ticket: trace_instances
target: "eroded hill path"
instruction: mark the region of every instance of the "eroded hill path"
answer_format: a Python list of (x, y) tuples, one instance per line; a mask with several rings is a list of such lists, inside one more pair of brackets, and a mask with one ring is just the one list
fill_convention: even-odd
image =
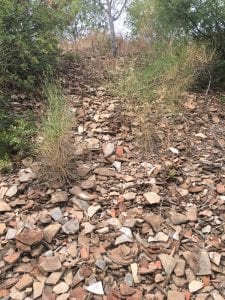
[(188, 98), (183, 112), (163, 120), (156, 133), (159, 142), (157, 152), (145, 156), (135, 136), (139, 130), (135, 115), (132, 111), (124, 111), (122, 99), (111, 95), (95, 76), (95, 72), (90, 73), (91, 60), (87, 60), (89, 67), (73, 64), (67, 67), (64, 82), (71, 105), (72, 110), (76, 112), (76, 123), (71, 134), (75, 144), (77, 165), (77, 180), (63, 189), (49, 188), (37, 185), (31, 159), (23, 159), (23, 167), (18, 173), (1, 177), (0, 196), (0, 224), (1, 246), (0, 269), (0, 299), (54, 299), (61, 300), (72, 299), (83, 300), (87, 299), (170, 300), (216, 300), (225, 299), (225, 213), (225, 171), (224, 106), (214, 97), (206, 104), (205, 96), (193, 95)]

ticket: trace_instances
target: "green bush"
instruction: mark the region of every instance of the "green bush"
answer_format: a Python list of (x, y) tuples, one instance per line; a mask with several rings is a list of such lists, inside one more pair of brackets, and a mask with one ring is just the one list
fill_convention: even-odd
[(58, 42), (60, 34), (68, 23), (70, 19), (69, 14), (74, 13), (73, 18), (75, 15), (75, 10), (70, 9), (69, 4), (77, 1), (62, 1), (58, 0), (52, 1), (52, 5), (48, 4), (44, 1), (38, 0), (27, 1), (21, 0), (1, 0), (0, 6), (0, 87), (21, 88), (31, 89), (40, 80), (40, 76), (47, 72), (50, 68), (53, 72), (57, 66), (59, 53)]
[(34, 135), (36, 131), (34, 126), (32, 122), (27, 121), (20, 117), (15, 118), (15, 116), (9, 115), (2, 111), (0, 113), (0, 159), (4, 161), (4, 160), (9, 159), (10, 155), (12, 155), (20, 151), (23, 152), (27, 152), (31, 150), (31, 144), (32, 146), (31, 140)]

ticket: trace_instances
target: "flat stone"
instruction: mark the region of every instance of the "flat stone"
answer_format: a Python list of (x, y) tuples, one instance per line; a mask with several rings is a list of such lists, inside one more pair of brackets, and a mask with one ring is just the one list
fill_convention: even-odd
[(159, 229), (162, 222), (163, 222), (163, 218), (162, 220), (161, 216), (153, 214), (147, 214), (143, 216), (143, 217), (145, 221), (146, 222), (151, 225), (154, 231), (157, 232), (158, 232)]
[(3, 186), (1, 187), (0, 188), (0, 200), (4, 200), (3, 199), (8, 189), (8, 187)]
[(63, 215), (61, 209), (58, 207), (55, 208), (51, 210), (50, 210), (49, 214), (52, 218), (54, 221), (61, 223), (63, 223)]
[(175, 275), (178, 277), (184, 276), (185, 272), (185, 260), (181, 259), (177, 259), (177, 263), (175, 268), (174, 271)]
[(5, 223), (0, 223), (0, 235), (3, 235), (6, 231), (6, 227)]
[(197, 208), (196, 206), (192, 206), (190, 207), (186, 207), (186, 214), (187, 220), (193, 222), (197, 221)]
[(162, 232), (158, 232), (154, 238), (152, 239), (154, 240), (149, 239), (148, 242), (152, 242), (150, 241), (157, 242), (162, 242), (166, 243), (169, 239), (169, 236), (165, 234)]
[[(70, 293), (65, 293), (60, 295), (55, 299), (58, 300), (66, 300), (70, 298)], [(80, 299), (78, 298), (77, 298), (78, 300)]]
[(61, 270), (61, 263), (58, 257), (56, 256), (54, 256), (50, 257), (52, 256), (44, 258), (42, 262), (40, 263), (40, 267), (43, 271), (48, 272), (55, 272)]
[(32, 286), (33, 280), (33, 278), (28, 274), (24, 275), (19, 279), (19, 280), (16, 285), (15, 285), (18, 290), (21, 291), (27, 288), (28, 287)]
[(147, 200), (149, 204), (156, 204), (160, 203), (160, 201), (161, 199), (159, 195), (154, 192), (148, 192), (144, 194), (145, 199)]
[(196, 293), (194, 292), (198, 291), (203, 288), (204, 285), (203, 282), (195, 280), (193, 282), (192, 280), (189, 284), (189, 291), (192, 293)]
[(96, 227), (89, 222), (84, 222), (86, 223), (82, 223), (82, 226), (84, 226), (84, 233), (87, 234), (92, 233), (95, 229)]
[(21, 169), (19, 172), (19, 178), (20, 182), (28, 182), (33, 180), (35, 176), (35, 175), (30, 168), (26, 168), (28, 169)]
[[(209, 296), (209, 294), (203, 293), (199, 294), (197, 294), (195, 300), (207, 300)], [(224, 298), (219, 299), (221, 300)], [(214, 299), (217, 300), (217, 298)]]
[(6, 196), (10, 198), (16, 195), (18, 190), (17, 185), (12, 185), (7, 191), (5, 195)]
[(71, 220), (65, 223), (62, 227), (63, 232), (69, 235), (72, 234), (74, 234), (79, 231), (79, 221), (76, 219), (71, 219)]
[(81, 287), (76, 287), (78, 288), (73, 289), (71, 293), (71, 299), (74, 299), (72, 298), (79, 300), (86, 300), (87, 298), (87, 294), (85, 290)]
[(68, 197), (67, 192), (63, 191), (58, 191), (51, 194), (51, 203), (55, 204), (59, 203), (66, 202), (68, 201)]
[(205, 250), (194, 249), (194, 251), (189, 251), (183, 252), (183, 255), (189, 265), (196, 275), (200, 276), (211, 275), (211, 265), (210, 260), (208, 254)]
[(131, 286), (133, 286), (134, 282), (133, 281), (133, 277), (131, 273), (126, 273), (125, 278), (124, 276), (124, 281), (126, 285)]
[(102, 176), (108, 177), (112, 177), (116, 176), (116, 172), (114, 170), (106, 168), (96, 168), (94, 171), (95, 174)]
[(6, 240), (10, 240), (15, 238), (17, 233), (17, 230), (13, 228), (8, 228), (6, 236)]
[(26, 229), (22, 231), (24, 232), (19, 233), (16, 237), (16, 239), (22, 243), (27, 245), (32, 246), (38, 243), (43, 239), (44, 235), (43, 231), (38, 229)]
[(140, 282), (140, 280), (138, 276), (138, 267), (137, 263), (132, 263), (130, 266), (133, 278), (135, 284), (139, 284)]
[(82, 177), (86, 177), (90, 172), (92, 168), (90, 165), (86, 164), (81, 164), (83, 165), (79, 165), (77, 168), (77, 172), (78, 176)]
[(23, 273), (21, 274), (26, 273), (31, 273), (34, 267), (30, 264), (32, 263), (20, 263), (19, 265), (14, 268), (14, 272), (17, 273)]
[(124, 199), (128, 201), (134, 200), (136, 197), (136, 193), (130, 192), (123, 194)]
[(79, 209), (83, 211), (87, 211), (87, 210), (89, 207), (90, 206), (87, 201), (76, 198), (78, 197), (74, 197), (72, 198), (71, 199), (72, 203), (76, 205)]
[(69, 245), (68, 249), (67, 247), (67, 252), (72, 258), (76, 258), (78, 253), (77, 244), (74, 243), (74, 244)]
[(110, 156), (114, 153), (115, 147), (116, 146), (112, 143), (108, 143), (104, 145), (103, 146), (103, 153), (105, 158), (109, 157)]
[(159, 254), (158, 256), (162, 264), (164, 269), (167, 274), (171, 274), (175, 267), (177, 262), (177, 260), (171, 256), (166, 254)]
[(101, 205), (92, 205), (91, 207), (90, 205), (87, 211), (87, 214), (90, 218), (94, 216), (96, 213), (97, 212), (100, 210), (101, 210)]
[(37, 282), (37, 281), (33, 283), (33, 299), (35, 299), (39, 298), (42, 294), (44, 287), (44, 282)]
[(103, 271), (104, 270), (106, 266), (106, 262), (104, 260), (100, 259), (98, 259), (97, 261), (96, 259), (95, 265), (100, 269)]
[(21, 252), (17, 252), (12, 249), (10, 249), (7, 254), (7, 255), (3, 257), (4, 261), (9, 264), (13, 264), (17, 262), (19, 259), (21, 255)]
[(73, 287), (74, 287), (80, 283), (80, 282), (84, 281), (85, 277), (83, 275), (80, 271), (81, 270), (78, 270), (73, 279), (72, 286)]
[[(13, 287), (10, 291), (10, 295), (9, 293), (10, 298), (6, 297), (6, 299), (20, 300), (24, 300), (26, 296), (26, 293), (23, 291), (21, 292), (16, 289), (16, 287)], [(4, 298), (1, 300), (5, 300)]]
[(116, 246), (124, 243), (131, 243), (133, 242), (133, 238), (129, 236), (128, 236), (125, 234), (122, 235), (116, 238), (115, 243)]
[(218, 266), (220, 265), (220, 263), (222, 255), (220, 253), (216, 252), (209, 252), (209, 256), (211, 261)]
[(17, 240), (16, 243), (16, 248), (24, 252), (31, 252), (31, 246), (24, 244)]
[(124, 226), (129, 228), (133, 228), (134, 227), (136, 223), (136, 219), (134, 217), (128, 216), (122, 216), (120, 219), (120, 220), (123, 225)]
[(224, 297), (222, 297), (218, 290), (214, 290), (211, 292), (211, 296), (212, 296), (214, 300), (224, 300)]
[(184, 300), (186, 299), (185, 294), (186, 293), (174, 291), (170, 290), (172, 291), (168, 291), (168, 296), (167, 294), (168, 298), (166, 299), (171, 300)]
[(96, 197), (96, 195), (94, 195), (90, 194), (85, 191), (82, 191), (82, 190), (79, 186), (75, 186), (69, 191), (80, 199), (82, 200), (89, 201), (94, 200)]
[(202, 233), (206, 234), (211, 232), (211, 226), (209, 225), (206, 226), (202, 228)]
[(188, 220), (187, 219), (186, 215), (175, 212), (170, 212), (171, 217), (170, 215), (171, 223), (172, 221), (173, 225), (180, 225), (186, 223), (187, 223)]
[(97, 282), (92, 284), (88, 286), (85, 286), (85, 288), (88, 292), (99, 295), (104, 295), (104, 291), (103, 289), (102, 282), (100, 281)]
[(43, 237), (46, 242), (51, 243), (53, 239), (59, 231), (61, 227), (61, 224), (57, 223), (53, 223), (55, 224), (51, 224), (44, 228), (43, 233), (44, 231), (44, 237)]
[(64, 282), (61, 282), (59, 283), (53, 287), (53, 292), (55, 292), (57, 294), (61, 294), (65, 293), (69, 290), (69, 286)]
[(82, 181), (81, 186), (82, 189), (85, 190), (94, 189), (96, 188), (96, 184), (95, 175), (92, 175), (94, 176), (90, 176), (87, 180)]
[(122, 296), (130, 296), (136, 293), (136, 289), (129, 286), (124, 283), (121, 283), (120, 286), (120, 292)]
[(0, 201), (0, 212), (7, 212), (11, 211), (11, 208), (8, 203), (4, 202), (5, 201)]
[(53, 274), (52, 272), (46, 280), (46, 284), (51, 285), (56, 285), (62, 276), (63, 272), (53, 272)]

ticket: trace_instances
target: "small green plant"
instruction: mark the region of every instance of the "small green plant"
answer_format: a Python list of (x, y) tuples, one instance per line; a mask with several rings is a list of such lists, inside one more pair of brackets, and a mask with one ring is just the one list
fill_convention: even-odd
[(46, 176), (50, 179), (60, 181), (61, 183), (66, 181), (70, 176), (69, 169), (70, 171), (72, 156), (72, 146), (68, 135), (73, 123), (72, 113), (69, 111), (68, 104), (59, 85), (52, 83), (47, 83), (45, 86), (45, 94), (47, 101), (47, 111), (43, 119), (41, 133), (41, 137), (42, 141), (39, 147), (39, 153), (43, 168), (43, 176)]
[(12, 163), (10, 159), (6, 154), (1, 160), (0, 158), (0, 172), (8, 172), (12, 171)]
[(11, 161), (11, 156), (19, 152), (22, 154), (26, 153), (30, 153), (33, 148), (32, 138), (33, 138), (36, 132), (35, 125), (34, 127), (34, 122), (25, 120), (24, 118), (20, 117), (10, 114), (4, 110), (1, 110), (0, 113), (0, 170), (10, 170), (12, 166)]

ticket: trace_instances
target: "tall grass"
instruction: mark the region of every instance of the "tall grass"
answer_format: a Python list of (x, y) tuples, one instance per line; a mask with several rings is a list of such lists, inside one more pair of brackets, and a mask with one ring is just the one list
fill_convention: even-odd
[(170, 103), (177, 102), (195, 81), (199, 75), (213, 58), (213, 53), (208, 52), (205, 46), (192, 43), (186, 44), (167, 43), (154, 46), (142, 62), (140, 66), (131, 66), (129, 70), (125, 72), (124, 76), (119, 83), (119, 91), (125, 96), (127, 96), (144, 101), (150, 102), (156, 100), (163, 100), (169, 105)]
[(73, 122), (73, 118), (69, 108), (68, 102), (63, 94), (61, 87), (53, 83), (47, 83), (45, 86), (45, 94), (47, 101), (47, 110), (42, 122), (42, 126), (41, 133), (42, 141), (39, 147), (39, 152), (43, 168), (42, 174), (50, 179), (59, 181), (62, 183), (69, 179), (70, 175), (70, 171), (72, 156), (72, 151), (69, 136), (69, 132), (72, 126)]

